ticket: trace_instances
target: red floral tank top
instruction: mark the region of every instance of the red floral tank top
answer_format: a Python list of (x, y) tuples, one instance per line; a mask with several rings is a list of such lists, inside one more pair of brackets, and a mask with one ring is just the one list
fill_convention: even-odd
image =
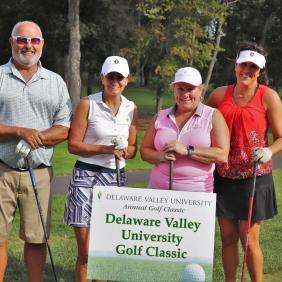
[[(247, 105), (241, 107), (236, 105), (233, 98), (234, 85), (228, 85), (225, 95), (218, 107), (224, 117), (230, 132), (230, 151), (227, 163), (217, 165), (217, 170), (220, 176), (233, 179), (243, 179), (253, 177), (253, 158), (252, 156), (253, 148), (258, 147), (264, 147), (268, 146), (268, 140), (267, 136), (268, 128), (268, 122), (266, 112), (263, 105), (263, 97), (269, 87), (260, 84), (253, 98)], [(259, 164), (257, 173), (261, 176), (270, 173), (272, 169), (272, 160), (263, 164)]]

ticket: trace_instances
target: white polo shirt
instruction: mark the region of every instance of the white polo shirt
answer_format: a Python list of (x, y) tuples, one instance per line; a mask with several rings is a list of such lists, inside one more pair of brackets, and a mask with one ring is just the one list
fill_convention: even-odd
[[(87, 144), (106, 145), (113, 145), (112, 141), (116, 136), (121, 136), (128, 139), (129, 133), (129, 128), (132, 123), (135, 105), (134, 103), (123, 96), (121, 96), (121, 104), (117, 114), (114, 115), (110, 108), (103, 102), (102, 95), (102, 91), (88, 96), (90, 104), (88, 120), (88, 127), (86, 132), (85, 137), (83, 142)], [(88, 157), (79, 156), (78, 160), (83, 162), (97, 165), (108, 168), (115, 169), (115, 159), (113, 154), (101, 154)], [(125, 161), (121, 159), (120, 164), (120, 168), (123, 168), (125, 165)]]

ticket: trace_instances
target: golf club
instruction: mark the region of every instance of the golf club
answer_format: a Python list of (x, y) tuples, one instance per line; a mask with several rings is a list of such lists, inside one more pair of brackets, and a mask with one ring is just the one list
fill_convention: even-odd
[[(118, 150), (122, 150), (124, 149), (128, 146), (128, 142), (127, 139), (122, 136), (117, 136), (111, 141), (114, 146), (114, 148)], [(121, 185), (121, 181), (120, 168), (119, 159), (116, 155), (115, 158), (115, 162), (117, 178), (117, 184), (119, 188)]]
[(249, 235), (251, 224), (252, 215), (253, 207), (253, 203), (255, 192), (256, 185), (257, 171), (258, 165), (258, 161), (255, 161), (254, 164), (253, 179), (253, 183), (252, 192), (250, 197), (249, 206), (248, 217), (247, 226), (247, 230), (245, 243), (244, 252), (244, 257), (242, 269), (241, 278), (241, 282), (244, 282), (244, 276), (246, 265), (248, 249), (248, 243)]
[(120, 172), (119, 159), (115, 156), (116, 173), (117, 175), (117, 184), (119, 188), (121, 185), (120, 178), (121, 180)]
[(169, 190), (173, 190), (173, 170), (174, 162), (173, 160), (169, 160)]
[(39, 201), (38, 195), (38, 191), (37, 184), (36, 184), (34, 172), (30, 163), (29, 157), (28, 155), (25, 159), (26, 164), (29, 172), (33, 189), (35, 196), (38, 209), (42, 225), (44, 233), (45, 240), (49, 255), (54, 276), (55, 281), (58, 282), (57, 277), (52, 256), (51, 249), (48, 242), (48, 237), (45, 226), (43, 214), (41, 205)]

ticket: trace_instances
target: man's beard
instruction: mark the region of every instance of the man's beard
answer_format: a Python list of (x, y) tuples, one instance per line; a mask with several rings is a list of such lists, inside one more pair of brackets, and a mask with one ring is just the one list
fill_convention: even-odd
[[(31, 66), (37, 64), (42, 54), (42, 52), (33, 54), (33, 56), (28, 58), (25, 57), (22, 51), (24, 50), (21, 50), (17, 51), (19, 52), (12, 51), (12, 55), (14, 60), (20, 64), (26, 66)], [(25, 50), (25, 51), (29, 51), (27, 50)]]

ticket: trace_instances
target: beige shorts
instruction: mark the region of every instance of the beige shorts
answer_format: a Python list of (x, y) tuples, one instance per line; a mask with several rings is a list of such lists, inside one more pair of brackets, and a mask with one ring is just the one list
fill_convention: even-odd
[[(28, 171), (19, 171), (12, 169), (0, 162), (0, 242), (8, 240), (17, 207), (19, 208), (20, 220), (20, 224), (19, 237), (23, 240), (30, 243), (41, 243), (45, 242), (44, 234), (42, 225), (34, 192), (32, 185), (30, 176)], [(51, 214), (51, 192), (50, 185), (53, 175), (53, 171), (51, 167), (46, 168), (41, 168), (33, 169), (38, 190), (38, 198), (41, 206), (47, 233), (49, 238)]]

